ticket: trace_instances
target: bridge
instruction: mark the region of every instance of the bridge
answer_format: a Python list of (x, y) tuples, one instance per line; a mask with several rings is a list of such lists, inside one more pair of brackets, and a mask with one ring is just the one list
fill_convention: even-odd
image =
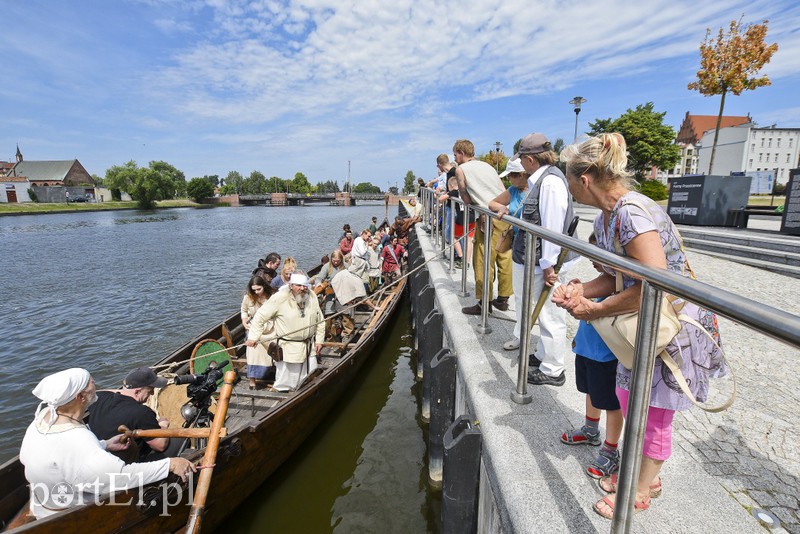
[(394, 195), (383, 193), (340, 193), (310, 194), (288, 193), (273, 193), (257, 195), (232, 195), (204, 199), (204, 203), (213, 204), (226, 204), (232, 206), (252, 206), (256, 205), (276, 207), (281, 206), (298, 206), (319, 204), (337, 206), (353, 206), (359, 203), (372, 202), (385, 202), (388, 195), (390, 205), (397, 205), (402, 195)]

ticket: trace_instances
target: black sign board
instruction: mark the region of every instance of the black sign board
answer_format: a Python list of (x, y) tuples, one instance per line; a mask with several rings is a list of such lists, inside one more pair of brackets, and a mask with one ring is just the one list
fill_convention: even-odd
[(800, 169), (792, 169), (790, 172), (790, 178), (786, 188), (786, 197), (785, 201), (781, 227), (781, 232), (793, 235), (800, 235)]
[(748, 203), (751, 178), (746, 176), (704, 176), (700, 175), (675, 178), (671, 179), (667, 213), (676, 224), (710, 226), (733, 226), (735, 221), (733, 215), (735, 211), (743, 209)]

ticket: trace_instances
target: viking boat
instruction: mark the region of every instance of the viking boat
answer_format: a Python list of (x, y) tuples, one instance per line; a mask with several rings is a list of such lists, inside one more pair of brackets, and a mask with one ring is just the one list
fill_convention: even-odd
[[(285, 393), (263, 389), (250, 390), (246, 378), (235, 383), (228, 405), (226, 418), (213, 465), (213, 478), (209, 485), (202, 516), (202, 528), (207, 532), (218, 526), (296, 450), (336, 404), (337, 400), (351, 384), (364, 363), (385, 339), (382, 334), (402, 298), (405, 281), (402, 277), (399, 282), (371, 297), (374, 306), (358, 306), (355, 311), (355, 330), (339, 341), (326, 341), (318, 369), (295, 391)], [(182, 483), (173, 474), (166, 480), (133, 490), (117, 492), (100, 503), (82, 504), (39, 520), (33, 520), (28, 513), (29, 489), (24, 474), (24, 467), (17, 456), (0, 467), (0, 528), (15, 533), (56, 532), (60, 534), (118, 532), (154, 533), (185, 532), (192, 507), (192, 495), (198, 484), (197, 474), (190, 483)], [(245, 332), (238, 311), (153, 365), (175, 377), (199, 372), (221, 361), (220, 354), (229, 362), (222, 370), (229, 370), (232, 365), (241, 377), (244, 373), (244, 346)], [(168, 385), (157, 397), (159, 414), (167, 417), (173, 426), (180, 427), (180, 410), (187, 402), (186, 386)], [(204, 459), (206, 440), (196, 441), (182, 455), (197, 464)]]

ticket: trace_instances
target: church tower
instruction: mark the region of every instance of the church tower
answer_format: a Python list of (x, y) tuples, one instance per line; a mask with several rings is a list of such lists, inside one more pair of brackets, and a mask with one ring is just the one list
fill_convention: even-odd
[(16, 155), (16, 159), (17, 163), (22, 162), (23, 160), (23, 156), (19, 148), (18, 144), (17, 143)]

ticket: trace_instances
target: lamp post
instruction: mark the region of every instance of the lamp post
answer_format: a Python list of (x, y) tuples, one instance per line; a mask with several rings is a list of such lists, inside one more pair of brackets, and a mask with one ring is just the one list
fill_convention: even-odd
[(576, 116), (575, 123), (574, 138), (573, 142), (577, 141), (577, 136), (578, 120), (579, 114), (581, 110), (581, 105), (587, 101), (587, 100), (580, 96), (577, 96), (568, 102), (574, 106), (574, 111)]
[(496, 171), (499, 175), (499, 154), (502, 143), (498, 141), (495, 142), (496, 160)]

